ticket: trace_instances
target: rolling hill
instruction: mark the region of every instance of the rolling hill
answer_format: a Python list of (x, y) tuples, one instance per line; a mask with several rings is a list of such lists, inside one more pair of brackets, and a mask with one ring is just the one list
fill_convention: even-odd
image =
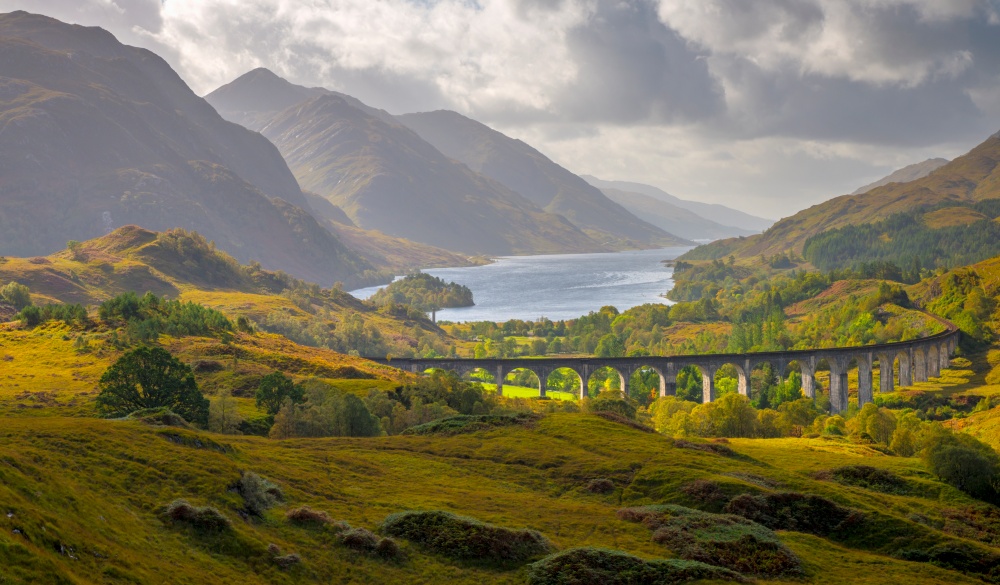
[(149, 51), (122, 45), (106, 30), (65, 24), (44, 16), (16, 12), (0, 15), (0, 164), (0, 254), (28, 256), (46, 254), (63, 248), (69, 239), (89, 239), (122, 224), (137, 224), (156, 231), (179, 227), (200, 232), (241, 261), (259, 260), (264, 266), (328, 285), (336, 281), (359, 284), (377, 278), (372, 265), (344, 245), (309, 214), (306, 199), (277, 149), (262, 136), (222, 119), (210, 105), (194, 94), (164, 61)]
[(462, 162), (474, 171), (493, 179), (529, 199), (546, 211), (564, 216), (597, 240), (616, 248), (684, 245), (688, 243), (662, 227), (642, 220), (576, 175), (555, 163), (540, 152), (520, 140), (510, 138), (481, 123), (451, 111), (440, 111), (406, 114), (396, 117), (448, 157)]

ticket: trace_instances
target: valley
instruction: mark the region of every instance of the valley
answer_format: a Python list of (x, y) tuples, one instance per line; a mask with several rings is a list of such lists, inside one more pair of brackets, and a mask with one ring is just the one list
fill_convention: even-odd
[[(703, 583), (998, 583), (1000, 576), (1000, 194), (996, 193), (1000, 134), (966, 145), (991, 118), (993, 72), (979, 45), (942, 56), (935, 28), (946, 22), (961, 38), (992, 38), (997, 19), (984, 8), (868, 7), (848, 46), (834, 30), (854, 7), (801, 6), (793, 23), (777, 5), (758, 12), (670, 3), (420, 3), (332, 4), (111, 3), (84, 1), (0, 13), (0, 584), (193, 583), (502, 583), (532, 585), (672, 585)], [(925, 63), (904, 63), (915, 45), (892, 39), (917, 14)], [(908, 99), (931, 84), (934, 96), (962, 96), (958, 105)], [(877, 61), (884, 44), (899, 47), (890, 63)], [(973, 12), (984, 28), (958, 26)], [(886, 35), (872, 43), (867, 26)]]

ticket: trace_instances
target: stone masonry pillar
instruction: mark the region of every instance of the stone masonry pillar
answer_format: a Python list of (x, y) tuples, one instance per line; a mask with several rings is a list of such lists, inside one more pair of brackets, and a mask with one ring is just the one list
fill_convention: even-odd
[(908, 352), (901, 354), (899, 361), (899, 387), (908, 387), (913, 385), (913, 380), (911, 372), (912, 354)]
[(803, 361), (799, 361), (802, 381), (802, 391), (804, 396), (811, 399), (815, 399), (815, 373), (811, 364), (806, 363)]
[(831, 366), (830, 373), (830, 404), (831, 414), (838, 414), (847, 410), (848, 400), (848, 393), (847, 370), (846, 365), (835, 362), (837, 360), (828, 360)]
[(879, 393), (888, 393), (894, 391), (894, 381), (893, 362), (890, 356), (881, 353), (878, 357), (880, 369), (880, 382)]
[(859, 406), (873, 402), (873, 381), (872, 362), (870, 356), (864, 357), (858, 359), (858, 375), (859, 379), (858, 390), (858, 396)]
[(939, 350), (939, 371), (947, 369), (950, 367), (950, 346), (948, 342), (941, 343)]
[(703, 384), (703, 403), (709, 403), (714, 401), (715, 395), (714, 381), (715, 369), (714, 367), (700, 367), (702, 372)]
[(912, 369), (913, 383), (924, 382), (928, 381), (927, 360), (926, 354), (922, 348), (911, 349), (912, 362), (911, 367)]
[(497, 365), (495, 373), (496, 391), (498, 396), (503, 396), (503, 386), (504, 380), (506, 373), (502, 365)]

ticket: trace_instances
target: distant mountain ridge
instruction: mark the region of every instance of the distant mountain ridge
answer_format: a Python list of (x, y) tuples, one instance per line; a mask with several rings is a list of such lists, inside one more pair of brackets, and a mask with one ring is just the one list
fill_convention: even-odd
[(530, 200), (546, 211), (562, 215), (599, 241), (613, 242), (616, 247), (676, 246), (690, 243), (638, 217), (575, 174), (560, 166), (534, 148), (520, 140), (511, 138), (479, 122), (452, 111), (438, 111), (397, 115), (397, 119), (413, 130), (447, 157), (460, 161), (475, 171), (499, 182)]
[(689, 210), (647, 195), (610, 188), (605, 188), (601, 191), (612, 200), (622, 205), (634, 214), (643, 218), (666, 231), (691, 240), (716, 239), (760, 233), (730, 226), (722, 225), (707, 219)]
[[(744, 232), (757, 233), (762, 232), (775, 223), (774, 220), (756, 216), (718, 204), (712, 204), (681, 199), (656, 187), (640, 183), (625, 181), (608, 181), (586, 174), (581, 176), (584, 180), (601, 189), (613, 189), (625, 192), (636, 193), (657, 199), (692, 212), (718, 225), (732, 227)], [(729, 235), (746, 235), (738, 233)]]
[[(248, 73), (205, 97), (227, 115), (259, 120), (259, 130), (278, 147), (303, 187), (342, 209), (356, 226), (458, 252), (491, 255), (599, 251), (604, 248), (560, 215), (546, 213), (530, 200), (448, 158), (406, 126), (379, 110), (356, 106), (357, 100), (324, 90), (310, 90), (258, 70)], [(309, 94), (314, 96), (277, 112), (252, 112), (253, 107), (273, 107)], [(264, 106), (257, 105), (260, 95), (273, 96)]]
[(924, 177), (951, 161), (943, 158), (934, 158), (906, 166), (877, 181), (861, 187), (850, 194), (853, 195), (859, 195), (867, 192), (879, 187), (893, 183), (907, 183)]
[(267, 267), (327, 285), (337, 280), (357, 285), (375, 278), (372, 265), (342, 244), (307, 212), (307, 200), (277, 149), (262, 136), (221, 118), (210, 105), (193, 93), (165, 61), (149, 51), (120, 44), (107, 30), (71, 25), (44, 16), (15, 12), (0, 15), (0, 186), (0, 254), (29, 256), (47, 254), (64, 248), (68, 239), (87, 240), (121, 224), (137, 224), (156, 231), (179, 227), (200, 232), (243, 263), (255, 259)]

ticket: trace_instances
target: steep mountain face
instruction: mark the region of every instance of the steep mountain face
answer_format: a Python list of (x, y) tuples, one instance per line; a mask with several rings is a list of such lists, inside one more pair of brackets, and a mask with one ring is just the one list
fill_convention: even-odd
[(62, 249), (68, 239), (86, 240), (120, 224), (136, 224), (156, 231), (179, 227), (200, 232), (241, 261), (257, 260), (265, 266), (327, 285), (337, 280), (360, 284), (371, 265), (346, 247), (304, 210), (307, 201), (277, 149), (260, 135), (222, 119), (208, 103), (196, 96), (164, 61), (149, 51), (125, 46), (103, 29), (68, 25), (44, 16), (18, 12), (0, 15), (0, 177), (0, 254), (39, 255)]
[(947, 159), (939, 158), (930, 159), (904, 167), (879, 180), (864, 186), (854, 191), (851, 195), (859, 195), (867, 192), (875, 188), (894, 183), (907, 183), (924, 177), (949, 162)]
[(718, 239), (741, 235), (750, 235), (756, 232), (719, 224), (688, 210), (659, 199), (638, 193), (630, 192), (609, 188), (601, 189), (607, 197), (623, 206), (638, 217), (643, 217), (649, 222), (668, 232), (690, 240)]
[(293, 84), (265, 68), (257, 68), (206, 95), (205, 99), (226, 119), (250, 129), (259, 131), (278, 113), (292, 106), (316, 97), (327, 95), (338, 96), (351, 105), (367, 113), (392, 123), (394, 118), (388, 112), (368, 106), (354, 97), (320, 87), (311, 88)]
[(555, 163), (523, 141), (513, 139), (478, 122), (450, 110), (401, 115), (397, 118), (448, 157), (460, 161), (473, 170), (495, 180), (532, 201), (544, 210), (562, 215), (597, 239), (617, 247), (682, 245), (687, 242), (636, 216), (579, 177)]
[(938, 168), (922, 178), (903, 183), (892, 182), (859, 195), (844, 195), (814, 206), (779, 221), (764, 233), (737, 241), (731, 240), (713, 243), (711, 249), (691, 251), (693, 255), (715, 254), (733, 254), (739, 257), (749, 257), (761, 254), (770, 255), (791, 250), (801, 253), (804, 243), (809, 237), (834, 228), (874, 222), (894, 214), (920, 207), (950, 202), (971, 202), (1000, 197), (1000, 134), (991, 137), (968, 153)]
[(282, 111), (260, 130), (280, 149), (303, 188), (323, 196), (342, 209), (356, 226), (467, 254), (565, 253), (600, 250), (600, 246), (563, 217), (544, 212), (527, 199), (449, 159), (402, 124), (392, 123), (355, 107), (337, 95), (325, 94)]
[(681, 199), (653, 186), (627, 181), (607, 181), (588, 175), (581, 175), (587, 182), (601, 189), (611, 189), (644, 195), (663, 201), (692, 212), (707, 220), (720, 225), (733, 227), (739, 230), (727, 235), (734, 236), (744, 235), (744, 232), (760, 233), (775, 223), (774, 220), (759, 217), (719, 204), (712, 204)]

